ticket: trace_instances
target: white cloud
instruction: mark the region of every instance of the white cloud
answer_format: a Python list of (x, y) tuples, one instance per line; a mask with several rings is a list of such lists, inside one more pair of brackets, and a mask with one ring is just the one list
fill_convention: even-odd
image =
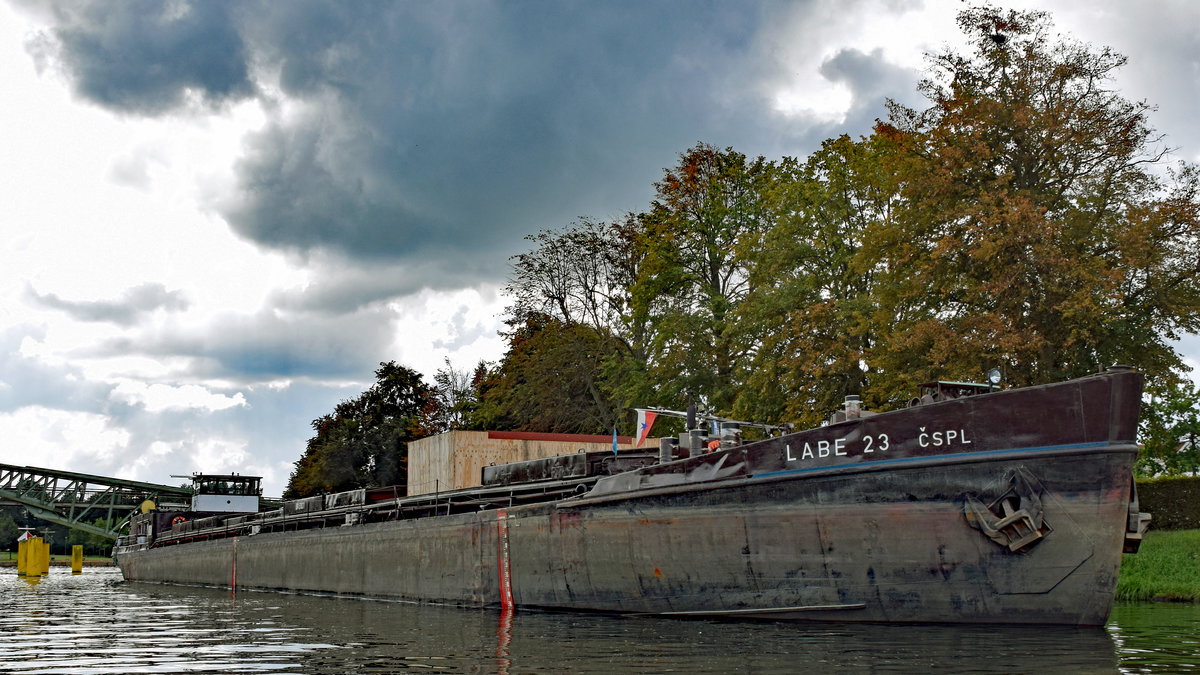
[(53, 467), (72, 467), (75, 471), (87, 472), (105, 464), (126, 451), (131, 436), (127, 430), (114, 427), (110, 418), (100, 414), (62, 410), (41, 406), (26, 406), (9, 413), (0, 414), (0, 436), (5, 439), (0, 455), (4, 463)]
[(144, 382), (131, 380), (121, 380), (111, 392), (110, 397), (114, 400), (130, 404), (143, 406), (147, 412), (160, 412), (173, 409), (196, 409), (210, 411), (224, 410), (236, 406), (246, 406), (247, 402), (241, 391), (231, 396), (212, 392), (200, 385), (173, 386), (165, 384), (148, 384)]
[(210, 473), (224, 473), (230, 471), (229, 467), (242, 467), (248, 459), (246, 443), (240, 441), (228, 439), (213, 438), (201, 440), (195, 443), (191, 449), (190, 454), (191, 465), (198, 471)]
[(853, 91), (846, 83), (830, 80), (822, 71), (822, 66), (843, 51), (876, 52), (890, 65), (915, 72), (922, 68), (925, 53), (941, 49), (946, 37), (959, 35), (952, 19), (957, 5), (947, 0), (924, 3), (902, 3), (874, 0), (849, 3), (827, 0), (822, 2), (798, 3), (783, 11), (773, 24), (765, 26), (757, 46), (761, 60), (775, 66), (762, 85), (767, 97), (780, 114), (826, 122), (842, 122), (853, 104)]
[(453, 291), (425, 291), (389, 303), (396, 316), (394, 323), (395, 335), (392, 349), (400, 362), (425, 374), (430, 381), (435, 372), (444, 366), (444, 359), (448, 358), (457, 370), (470, 370), (481, 360), (494, 361), (504, 353), (506, 345), (497, 332), (504, 326), (500, 318), (506, 303), (496, 286), (487, 285)]

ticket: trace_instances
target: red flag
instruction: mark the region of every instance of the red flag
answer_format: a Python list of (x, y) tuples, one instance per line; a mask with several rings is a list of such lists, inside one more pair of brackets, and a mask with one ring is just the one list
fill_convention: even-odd
[(657, 413), (643, 409), (636, 409), (637, 415), (636, 447), (640, 447), (649, 435), (652, 426), (657, 415)]

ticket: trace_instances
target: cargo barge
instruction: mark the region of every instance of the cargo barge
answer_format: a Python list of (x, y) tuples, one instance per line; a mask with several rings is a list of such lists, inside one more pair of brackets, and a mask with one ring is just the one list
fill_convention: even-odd
[(1143, 376), (1116, 367), (1098, 375), (1056, 384), (996, 391), (985, 385), (933, 383), (906, 408), (872, 415), (853, 401), (821, 427), (744, 443), (731, 423), (716, 437), (698, 429), (661, 442), (658, 452), (586, 453), (485, 468), (480, 487), (407, 497), (400, 488), (358, 490), (297, 500), (264, 512), (236, 501), (257, 495), (257, 477), (200, 475), (192, 510), (155, 509), (136, 515), (113, 551), (126, 580), (357, 595), (466, 606), (686, 616), (714, 616), (801, 620), (1101, 625), (1111, 609), (1122, 553), (1135, 551), (1150, 518), (1139, 510), (1132, 475)]

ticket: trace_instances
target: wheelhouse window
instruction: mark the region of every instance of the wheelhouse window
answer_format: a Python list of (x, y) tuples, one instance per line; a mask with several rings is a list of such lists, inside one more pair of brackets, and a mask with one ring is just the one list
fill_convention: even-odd
[(230, 475), (228, 476), (198, 476), (195, 480), (196, 494), (203, 495), (249, 496), (261, 496), (260, 478)]

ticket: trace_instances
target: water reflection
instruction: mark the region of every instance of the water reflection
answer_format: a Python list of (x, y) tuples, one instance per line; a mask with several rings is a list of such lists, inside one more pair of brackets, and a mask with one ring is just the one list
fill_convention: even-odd
[(1155, 603), (1119, 604), (1112, 613), (1108, 627), (1118, 651), (1122, 670), (1129, 673), (1200, 672), (1200, 606), (1191, 604)]
[(79, 577), (57, 570), (35, 587), (11, 573), (0, 575), (0, 601), (7, 610), (0, 617), (0, 670), (35, 673), (288, 672), (322, 673), (419, 671), (496, 673), (707, 672), (786, 673), (812, 669), (887, 672), (1034, 672), (1085, 673), (1195, 670), (1200, 647), (1200, 612), (1194, 606), (1120, 606), (1108, 630), (1095, 629), (756, 623), (468, 610), (295, 594), (240, 592), (234, 598), (226, 590), (123, 583), (114, 569), (88, 570)]

